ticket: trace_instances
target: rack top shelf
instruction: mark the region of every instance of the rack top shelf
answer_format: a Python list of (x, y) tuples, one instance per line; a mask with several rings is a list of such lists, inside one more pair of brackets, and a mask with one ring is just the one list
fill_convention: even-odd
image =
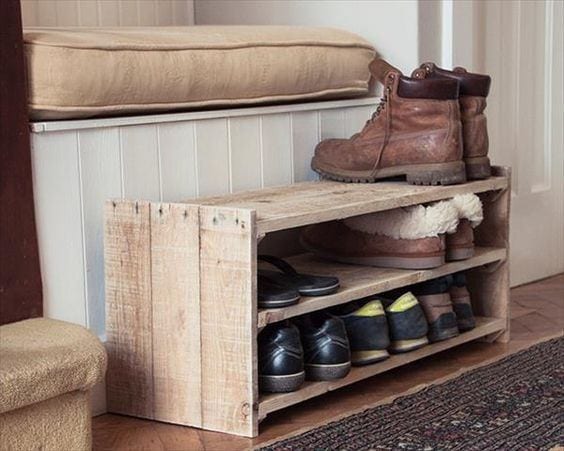
[[(262, 189), (215, 197), (202, 198), (186, 202), (207, 206), (217, 206), (256, 210), (257, 233), (260, 234), (369, 213), (449, 198), (459, 194), (484, 192), (508, 188), (508, 178), (503, 175), (497, 175), (485, 180), (473, 181), (465, 184), (445, 186), (417, 186), (395, 181), (361, 184), (352, 184), (327, 181), (305, 182), (287, 186)], [(495, 174), (503, 174), (503, 168), (496, 168)]]

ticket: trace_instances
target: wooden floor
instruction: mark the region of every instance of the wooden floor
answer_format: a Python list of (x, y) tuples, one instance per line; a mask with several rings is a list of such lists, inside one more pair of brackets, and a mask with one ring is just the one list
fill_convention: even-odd
[(511, 341), (507, 344), (469, 343), (431, 358), (402, 367), (385, 374), (379, 375), (274, 414), (266, 419), (260, 426), (261, 436), (254, 440), (167, 424), (108, 414), (97, 417), (93, 422), (94, 450), (179, 450), (195, 451), (199, 450), (232, 451), (247, 449), (255, 445), (306, 427), (312, 426), (331, 418), (360, 408), (365, 405), (375, 403), (384, 398), (399, 394), (421, 384), (425, 384), (496, 357), (506, 355), (546, 337), (563, 332), (564, 318), (564, 273), (548, 279), (513, 289), (511, 293)]

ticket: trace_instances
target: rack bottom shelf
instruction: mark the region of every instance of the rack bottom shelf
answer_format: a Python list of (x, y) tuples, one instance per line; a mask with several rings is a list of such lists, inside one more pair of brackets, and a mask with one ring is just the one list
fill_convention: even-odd
[(457, 337), (441, 342), (431, 344), (415, 351), (403, 354), (393, 355), (383, 362), (363, 367), (353, 367), (347, 377), (339, 380), (323, 382), (307, 382), (297, 391), (289, 393), (262, 395), (259, 400), (259, 418), (264, 418), (270, 413), (290, 406), (339, 388), (412, 362), (424, 358), (442, 351), (505, 329), (507, 324), (504, 319), (481, 317), (476, 317), (476, 327), (470, 331), (462, 333)]

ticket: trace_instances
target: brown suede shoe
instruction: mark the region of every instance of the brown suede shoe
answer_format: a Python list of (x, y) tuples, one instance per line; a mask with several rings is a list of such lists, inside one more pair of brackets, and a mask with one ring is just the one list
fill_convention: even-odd
[(329, 139), (318, 143), (312, 162), (312, 169), (328, 179), (348, 182), (373, 182), (378, 179), (405, 175), (409, 183), (429, 185), (462, 183), (466, 180), (462, 152), (462, 136), (458, 98), (458, 81), (445, 78), (426, 78), (426, 70), (419, 69), (414, 72), (414, 78), (403, 76), (401, 72), (381, 59), (376, 59), (369, 65), (373, 76), (384, 85), (384, 96), (376, 111), (360, 132), (347, 139)]
[(341, 262), (373, 266), (412, 269), (423, 269), (441, 266), (445, 260), (445, 244), (444, 235), (411, 240), (403, 239), (395, 239), (382, 235), (367, 233), (351, 229), (342, 221), (332, 221), (307, 227), (301, 234), (301, 243), (305, 249), (327, 259)]
[(464, 260), (470, 258), (474, 255), (474, 235), (472, 227), (469, 220), (465, 219), (461, 219), (458, 225), (455, 233), (446, 235), (446, 260), (451, 261)]
[(460, 84), (460, 95), (459, 99), (463, 136), (464, 158), (468, 179), (484, 179), (491, 175), (490, 161), (488, 157), (488, 142), (487, 121), (484, 112), (491, 82), (491, 78), (487, 75), (468, 73), (465, 68), (458, 67), (451, 71), (437, 67), (432, 63), (426, 63), (421, 66), (427, 71), (430, 77), (458, 80)]

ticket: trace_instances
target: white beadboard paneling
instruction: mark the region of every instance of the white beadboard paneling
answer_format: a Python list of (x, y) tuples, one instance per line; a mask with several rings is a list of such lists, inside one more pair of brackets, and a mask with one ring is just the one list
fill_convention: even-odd
[(174, 24), (173, 15), (173, 9), (172, 0), (156, 0), (156, 24), (160, 26), (166, 26)]
[(103, 218), (104, 204), (107, 199), (121, 197), (121, 178), (119, 133), (117, 127), (99, 130), (88, 130), (80, 131), (78, 136), (83, 214), (84, 240), (85, 246), (85, 258), (88, 316), (88, 327), (98, 335), (105, 333), (104, 275), (103, 235)]
[(194, 124), (185, 122), (158, 125), (159, 151), (161, 174), (162, 200), (166, 202), (177, 202), (181, 200), (196, 197), (197, 191), (197, 182), (194, 137)]
[(286, 113), (284, 114), (274, 114), (261, 117), (261, 142), (263, 186), (269, 186), (284, 185), (292, 183), (293, 173), (293, 166), (292, 133), (290, 123), (290, 115)]
[(119, 2), (116, 0), (98, 0), (98, 15), (99, 19), (98, 25), (106, 27), (119, 26), (120, 24), (120, 11)]
[(326, 111), (322, 111), (320, 114), (320, 139), (338, 138), (342, 138), (346, 137), (345, 128), (345, 119), (343, 110), (330, 110)]
[(95, 0), (80, 0), (77, 5), (78, 9), (78, 26), (93, 27), (99, 25), (99, 13), (98, 2)]
[(38, 25), (38, 11), (37, 0), (21, 0), (21, 7), (22, 19), (24, 26), (31, 27)]
[(124, 127), (120, 129), (123, 185), (123, 193), (126, 198), (141, 200), (151, 200), (155, 201), (160, 199), (159, 161), (158, 157), (157, 136), (156, 125), (144, 125), (138, 126)]
[(135, 26), (140, 24), (139, 9), (139, 4), (137, 0), (119, 0), (119, 26)]
[(196, 141), (197, 168), (198, 174), (198, 196), (204, 196), (228, 193), (230, 188), (229, 170), (229, 152), (227, 119), (213, 119), (209, 120), (195, 121)]
[(194, 9), (193, 0), (22, 0), (22, 12), (24, 27), (37, 26), (143, 26), (166, 25), (192, 25), (194, 21)]
[(360, 107), (351, 108), (347, 108), (344, 112), (345, 124), (345, 137), (349, 137), (358, 132), (363, 128), (367, 120), (369, 120), (372, 114), (376, 109), (376, 105), (372, 106)]
[(234, 192), (261, 187), (262, 176), (260, 142), (260, 122), (259, 117), (249, 116), (251, 117), (238, 117), (229, 119), (230, 153), (231, 183), (231, 191)]
[(318, 112), (298, 112), (292, 114), (293, 157), (294, 167), (294, 182), (317, 180), (317, 175), (311, 168), (311, 159), (314, 154), (315, 147), (318, 143), (319, 129)]
[(79, 23), (78, 14), (78, 5), (76, 1), (62, 1), (58, 0), (56, 4), (57, 13), (57, 25), (62, 27), (67, 26), (75, 26)]
[(138, 21), (137, 25), (150, 26), (160, 25), (158, 22), (158, 14), (157, 3), (160, 3), (155, 0), (143, 0), (138, 2)]
[(77, 145), (77, 133), (71, 131), (32, 136), (32, 156), (34, 192), (43, 285), (44, 305), (44, 315), (48, 317), (67, 321), (83, 325), (87, 325), (87, 312), (86, 305), (81, 204), (80, 193), (78, 152)]
[(57, 10), (57, 4), (56, 0), (41, 0), (36, 3), (37, 7), (37, 25), (46, 27), (58, 25)]

